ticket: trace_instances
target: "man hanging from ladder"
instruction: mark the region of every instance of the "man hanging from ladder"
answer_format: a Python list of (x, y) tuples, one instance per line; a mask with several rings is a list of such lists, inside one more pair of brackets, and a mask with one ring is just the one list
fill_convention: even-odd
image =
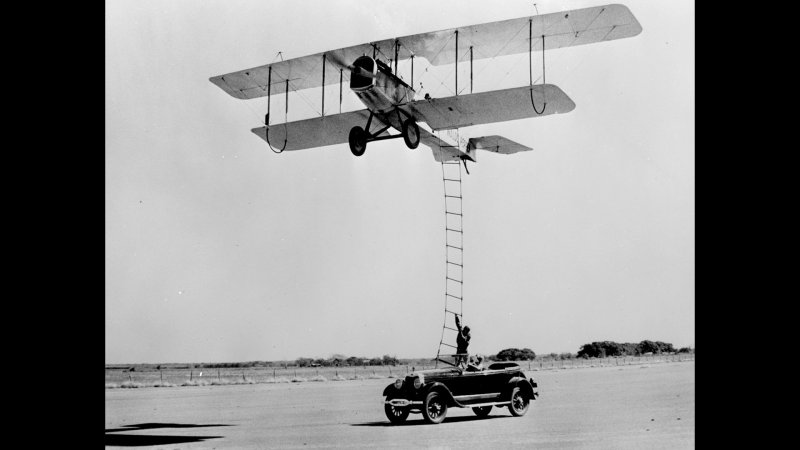
[(471, 338), (469, 325), (462, 328), (459, 317), (458, 315), (454, 313), (456, 325), (458, 329), (458, 335), (456, 339), (457, 349), (455, 359), (455, 365), (465, 366), (468, 359), (468, 346)]

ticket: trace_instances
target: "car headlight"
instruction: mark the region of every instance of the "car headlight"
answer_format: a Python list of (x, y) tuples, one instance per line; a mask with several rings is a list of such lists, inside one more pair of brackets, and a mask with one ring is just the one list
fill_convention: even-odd
[(414, 378), (414, 387), (415, 389), (419, 389), (422, 385), (424, 383), (422, 374), (419, 376)]
[(403, 384), (403, 380), (398, 378), (395, 382), (394, 385), (396, 389), (401, 389), (401, 388)]

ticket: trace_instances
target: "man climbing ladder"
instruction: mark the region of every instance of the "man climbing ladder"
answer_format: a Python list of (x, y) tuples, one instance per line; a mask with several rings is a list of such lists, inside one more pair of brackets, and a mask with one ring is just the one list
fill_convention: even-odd
[(459, 317), (458, 315), (454, 313), (456, 325), (458, 329), (458, 334), (456, 340), (457, 344), (456, 357), (456, 365), (462, 366), (466, 366), (468, 358), (468, 346), (471, 338), (469, 325), (462, 328)]

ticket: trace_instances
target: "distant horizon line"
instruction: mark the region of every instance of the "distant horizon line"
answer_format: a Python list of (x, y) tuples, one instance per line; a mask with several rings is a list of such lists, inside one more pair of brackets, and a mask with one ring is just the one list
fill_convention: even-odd
[[(168, 364), (172, 365), (179, 364), (230, 364), (254, 362), (268, 362), (272, 363), (289, 362), (293, 362), (300, 358), (315, 359), (330, 359), (330, 357), (325, 358), (319, 357), (302, 356), (289, 359), (277, 359), (273, 360), (259, 359), (233, 361), (235, 360), (222, 361), (179, 362), (117, 362), (105, 363), (106, 366), (113, 365), (159, 365)], [(399, 360), (435, 360), (435, 357), (401, 357), (389, 355)], [(576, 356), (577, 352), (543, 352), (539, 353), (534, 351), (537, 358), (540, 356), (549, 356), (553, 354), (559, 355), (568, 353)], [(379, 358), (384, 355), (371, 357), (363, 356), (356, 356), (356, 358), (366, 359)], [(475, 353), (488, 357), (496, 355), (498, 352), (486, 354), (482, 353)], [(694, 346), (683, 346), (681, 347), (676, 347), (676, 351), (681, 348), (687, 347), (694, 350)], [(343, 355), (348, 358), (356, 355)]]

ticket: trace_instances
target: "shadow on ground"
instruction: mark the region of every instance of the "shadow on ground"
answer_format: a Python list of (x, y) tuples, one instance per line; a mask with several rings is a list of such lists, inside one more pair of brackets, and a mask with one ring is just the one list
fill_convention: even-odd
[[(422, 425), (429, 425), (423, 419), (413, 420), (408, 420), (401, 424), (393, 424), (387, 420), (386, 421), (376, 422), (359, 423), (351, 424), (351, 426), (389, 427)], [(445, 418), (445, 420), (439, 424), (440, 426), (450, 423), (468, 422), (473, 421), (486, 420), (502, 418), (512, 416), (489, 416), (482, 418), (475, 416), (461, 416), (457, 417)]]
[(224, 436), (187, 436), (165, 435), (129, 434), (122, 434), (119, 432), (169, 428), (188, 428), (211, 427), (232, 426), (225, 424), (188, 424), (166, 423), (144, 423), (140, 424), (126, 425), (120, 428), (105, 429), (105, 446), (142, 446), (165, 445), (206, 441), (204, 440), (211, 439), (221, 438)]

